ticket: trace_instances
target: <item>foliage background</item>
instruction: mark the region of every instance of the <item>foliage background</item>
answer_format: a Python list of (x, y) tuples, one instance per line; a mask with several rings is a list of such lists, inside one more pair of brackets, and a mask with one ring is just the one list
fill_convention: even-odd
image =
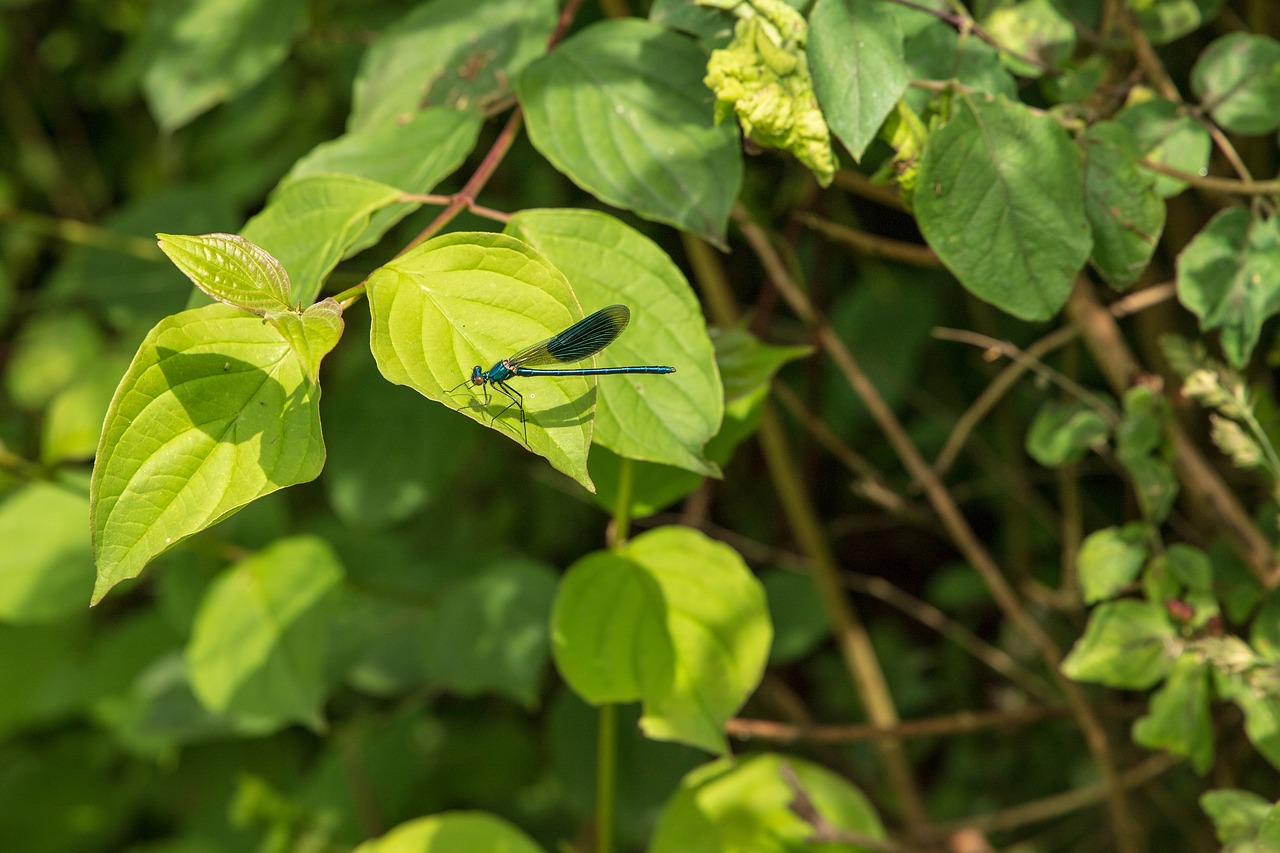
[[(664, 31), (678, 46), (657, 62), (605, 52), (623, 101), (659, 92), (707, 125), (688, 147), (650, 150), (649, 201), (600, 189), (552, 137), (605, 119), (562, 64), (519, 73), (546, 50), (557, 8), (515, 0), (460, 3), (9, 1), (2, 8), (0, 119), (4, 161), (0, 291), (0, 848), (27, 850), (345, 850), (420, 817), (474, 809), (510, 823), (408, 824), (443, 849), (494, 849), (497, 837), (549, 849), (719, 850), (917, 848), (973, 843), (1034, 850), (1262, 848), (1280, 832), (1276, 648), (1274, 327), (1280, 264), (1274, 210), (1280, 99), (1280, 15), (1266, 0), (915, 4), (850, 0), (807, 5), (811, 80), (841, 151), (831, 187), (812, 127), (793, 139), (757, 114), (756, 141), (788, 145), (806, 161), (753, 144), (736, 190), (732, 111), (711, 125), (714, 96), (703, 85), (657, 88), (730, 38), (734, 15), (673, 2), (569, 4), (568, 35), (630, 27), (614, 46)], [(515, 441), (383, 379), (365, 341), (371, 312), (361, 285), (426, 230), (500, 232), (502, 215), (542, 208), (604, 210), (663, 249), (694, 286), (715, 335), (725, 426), (707, 448), (724, 477), (628, 462), (599, 445), (591, 453), (595, 498)], [(318, 479), (267, 495), (166, 553), (91, 609), (90, 471), (107, 405), (149, 330), (201, 299), (155, 244), (155, 234), (243, 233), (271, 246), (305, 296), (345, 294), (345, 334), (320, 371), (326, 462)], [(715, 742), (643, 737), (638, 706), (584, 694), (571, 660), (594, 649), (552, 633), (569, 565), (616, 559), (654, 527), (724, 541), (761, 579), (772, 633), (769, 668), (727, 730), (738, 764), (715, 763)], [(333, 270), (299, 274), (335, 223), (309, 224), (315, 197), (285, 204), (282, 179), (342, 171), (345, 163), (410, 193), (362, 207)], [(244, 577), (301, 617), (260, 651), (233, 584)], [(289, 664), (228, 695), (199, 681), (226, 660), (282, 654)], [(316, 148), (346, 134), (392, 128), (409, 135), (390, 155)], [(809, 83), (769, 50), (747, 56), (804, 99)], [(399, 86), (429, 109), (405, 131), (383, 107)], [(681, 539), (670, 565), (740, 559)], [(661, 169), (690, 157), (705, 204)], [(402, 55), (391, 49), (417, 14), (431, 23)], [(390, 230), (356, 246), (369, 215)], [(488, 177), (478, 198), (458, 197), (478, 173)], [(638, 320), (627, 341), (654, 349)], [(602, 631), (621, 619), (606, 596)], [(388, 849), (433, 843), (403, 834)], [(526, 125), (507, 124), (518, 96)]]

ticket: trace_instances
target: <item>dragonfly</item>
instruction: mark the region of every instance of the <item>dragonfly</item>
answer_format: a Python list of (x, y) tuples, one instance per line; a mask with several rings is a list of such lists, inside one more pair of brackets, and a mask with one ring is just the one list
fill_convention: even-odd
[(616, 340), (629, 323), (630, 311), (626, 305), (614, 304), (601, 309), (547, 339), (531, 345), (496, 363), (487, 372), (476, 364), (469, 378), (453, 388), (450, 393), (468, 384), (484, 389), (484, 405), (488, 406), (490, 401), (488, 387), (493, 386), (511, 401), (493, 418), (493, 423), (513, 406), (518, 406), (525, 442), (528, 446), (526, 414), (522, 394), (507, 383), (514, 377), (537, 376), (591, 376), (625, 374), (670, 374), (675, 372), (675, 367), (655, 365), (542, 369), (546, 365), (571, 364), (592, 357)]

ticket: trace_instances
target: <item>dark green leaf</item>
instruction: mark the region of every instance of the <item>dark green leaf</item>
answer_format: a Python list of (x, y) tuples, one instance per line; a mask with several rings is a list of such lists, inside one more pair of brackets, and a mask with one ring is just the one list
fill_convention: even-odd
[(1134, 283), (1146, 268), (1162, 233), (1165, 219), (1165, 205), (1156, 190), (1154, 173), (1136, 167), (1138, 152), (1131, 133), (1123, 124), (1107, 121), (1093, 125), (1084, 136), (1086, 214), (1089, 220), (1093, 239), (1092, 263), (1104, 280), (1114, 288), (1123, 289)]
[(1199, 317), (1204, 331), (1222, 328), (1222, 347), (1232, 365), (1242, 367), (1248, 362), (1259, 339), (1263, 322), (1280, 310), (1280, 219), (1255, 219), (1246, 208), (1236, 207), (1219, 212), (1193, 239), (1179, 256), (1177, 270), (1177, 289), (1180, 302)]
[(875, 0), (818, 0), (809, 16), (810, 29), (808, 58), (815, 92), (827, 122), (856, 160), (860, 160), (867, 147), (875, 138), (882, 123), (907, 88), (909, 78), (903, 52), (903, 42), (896, 18), (886, 5)]
[(1216, 122), (1228, 131), (1243, 134), (1268, 134), (1280, 127), (1280, 42), (1265, 36), (1246, 33), (1231, 33), (1216, 40), (1200, 54), (1191, 75), (1192, 87)]
[(957, 97), (954, 118), (929, 137), (922, 156), (914, 203), (922, 232), (931, 247), (968, 290), (1012, 315), (1029, 320), (1047, 320), (1064, 304), (1074, 280), (1089, 255), (1091, 240), (1085, 215), (1080, 154), (1058, 122), (1047, 116), (1037, 116), (1025, 107), (999, 97), (989, 102), (980, 98)]
[[(1212, 143), (1207, 129), (1179, 105), (1164, 99), (1157, 98), (1139, 102), (1124, 109), (1116, 115), (1115, 121), (1129, 128), (1132, 133), (1138, 153), (1145, 158), (1185, 173), (1195, 175), (1203, 174), (1208, 164)], [(1177, 195), (1186, 188), (1186, 184), (1175, 178), (1159, 173), (1153, 173), (1156, 193), (1165, 197)]]
[(737, 132), (732, 122), (715, 124), (711, 97), (701, 83), (707, 59), (691, 41), (644, 21), (626, 18), (595, 23), (564, 41), (555, 51), (531, 64), (519, 80), (517, 87), (534, 146), (564, 174), (601, 200), (692, 232), (723, 246), (728, 215), (742, 181), (742, 164)]

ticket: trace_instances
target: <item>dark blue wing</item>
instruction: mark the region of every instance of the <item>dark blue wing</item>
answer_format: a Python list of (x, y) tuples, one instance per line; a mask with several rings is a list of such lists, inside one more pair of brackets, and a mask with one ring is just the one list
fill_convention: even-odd
[(534, 367), (540, 365), (573, 363), (591, 357), (613, 342), (629, 323), (630, 311), (625, 305), (615, 304), (602, 309), (590, 315), (549, 339), (527, 347), (506, 360), (514, 367)]

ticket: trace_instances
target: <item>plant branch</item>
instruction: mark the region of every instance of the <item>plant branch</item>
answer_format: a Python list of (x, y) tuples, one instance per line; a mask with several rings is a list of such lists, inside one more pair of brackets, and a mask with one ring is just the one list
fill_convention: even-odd
[(728, 721), (725, 727), (727, 735), (742, 740), (764, 740), (780, 743), (848, 743), (871, 740), (898, 739), (964, 734), (994, 728), (1017, 728), (1049, 718), (1069, 715), (1070, 710), (1063, 705), (1035, 706), (1015, 711), (968, 711), (940, 717), (903, 721), (889, 727), (870, 724), (827, 725), (808, 725), (755, 719), (735, 718)]
[(880, 236), (839, 224), (813, 214), (801, 211), (795, 214), (795, 220), (821, 233), (835, 241), (851, 247), (854, 251), (872, 257), (883, 258), (922, 268), (942, 269), (943, 265), (933, 250), (925, 246)]
[(798, 316), (813, 329), (819, 342), (865, 405), (910, 474), (922, 488), (956, 548), (977, 571), (1003, 613), (1036, 648), (1064, 694), (1107, 786), (1114, 840), (1121, 853), (1136, 853), (1137, 848), (1127, 803), (1104, 730), (1080, 686), (1061, 673), (1062, 654), (1051, 637), (1026, 610), (1001, 571), (960, 510), (950, 492), (919, 451), (897, 417), (840, 338), (818, 313), (790, 276), (762, 228), (739, 205), (734, 212), (735, 221), (765, 267), (771, 281)]

